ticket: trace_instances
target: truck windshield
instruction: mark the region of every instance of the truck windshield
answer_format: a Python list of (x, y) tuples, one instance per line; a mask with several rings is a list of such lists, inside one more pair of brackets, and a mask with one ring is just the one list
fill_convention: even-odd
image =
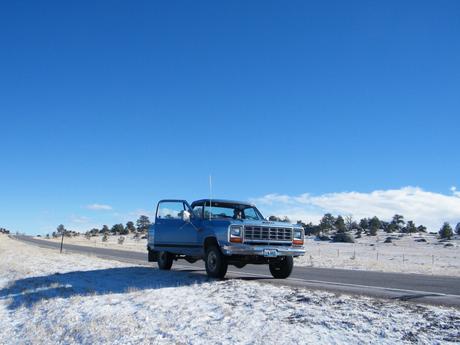
[(216, 204), (212, 203), (212, 207), (209, 206), (209, 204), (205, 205), (204, 210), (204, 218), (211, 219), (223, 218), (236, 219), (261, 220), (263, 220), (263, 217), (259, 211), (255, 207), (247, 205), (237, 204), (228, 204), (218, 203)]

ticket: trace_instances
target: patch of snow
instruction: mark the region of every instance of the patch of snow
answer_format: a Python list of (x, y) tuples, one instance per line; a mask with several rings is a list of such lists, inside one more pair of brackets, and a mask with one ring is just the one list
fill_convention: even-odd
[[(458, 244), (459, 240), (452, 240), (453, 247), (445, 247), (433, 234), (389, 234), (379, 230), (378, 236), (365, 236), (355, 239), (356, 243), (335, 243), (318, 241), (313, 237), (307, 237), (305, 243), (306, 255), (295, 260), (295, 264), (299, 266), (307, 266), (331, 268), (356, 269), (389, 272), (414, 273), (455, 276), (460, 276), (460, 248)], [(383, 243), (388, 236), (393, 238), (391, 243)], [(418, 242), (422, 237), (427, 242)]]
[(460, 340), (460, 312), (454, 309), (419, 305), (405, 302), (391, 302), (363, 297), (335, 295), (330, 293), (283, 287), (243, 280), (213, 280), (193, 272), (160, 271), (147, 266), (127, 264), (75, 254), (60, 254), (56, 251), (32, 246), (0, 236), (0, 332), (0, 343), (5, 344), (172, 344), (294, 344), (317, 343), (352, 344), (389, 344), (409, 342), (428, 344)]

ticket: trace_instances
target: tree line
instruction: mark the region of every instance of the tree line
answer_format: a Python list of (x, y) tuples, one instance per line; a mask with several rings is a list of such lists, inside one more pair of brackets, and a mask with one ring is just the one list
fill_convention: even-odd
[[(339, 214), (336, 218), (330, 213), (326, 213), (321, 219), (319, 224), (305, 223), (300, 220), (296, 222), (303, 227), (306, 235), (326, 236), (331, 233), (345, 233), (355, 231), (357, 239), (361, 237), (363, 233), (370, 236), (375, 236), (378, 230), (382, 230), (388, 233), (406, 233), (427, 232), (427, 228), (423, 225), (417, 225), (411, 220), (405, 221), (404, 216), (396, 213), (390, 221), (384, 221), (375, 216), (371, 218), (363, 218), (358, 221), (354, 220), (352, 216), (347, 216), (343, 217)], [(454, 234), (454, 231), (449, 223), (445, 222), (438, 233), (441, 238), (451, 239)], [(269, 220), (291, 223), (288, 217), (269, 216)], [(460, 236), (460, 221), (455, 227), (455, 232)]]
[[(145, 234), (151, 224), (149, 217), (144, 215), (142, 215), (137, 219), (136, 224), (132, 221), (128, 221), (125, 225), (121, 224), (123, 223), (115, 224), (110, 227), (107, 225), (103, 225), (102, 228), (93, 228), (85, 232), (85, 236), (89, 236), (108, 235), (121, 235), (136, 234), (138, 235)], [(57, 227), (56, 231), (52, 232), (51, 236), (55, 238), (63, 235), (69, 237), (75, 236), (79, 234), (78, 232), (66, 229), (62, 224)]]
[[(356, 234), (356, 238), (360, 238), (364, 234), (370, 236), (375, 236), (378, 230), (382, 230), (389, 234), (394, 233), (408, 233), (427, 232), (427, 228), (423, 225), (416, 225), (414, 221), (410, 220), (406, 221), (403, 215), (395, 214), (390, 221), (385, 221), (380, 219), (376, 216), (369, 218), (363, 218), (358, 221), (351, 216), (347, 216), (343, 217), (339, 214), (336, 218), (330, 213), (325, 213), (318, 224), (306, 223), (300, 220), (296, 223), (302, 226), (306, 235), (314, 235), (320, 237), (326, 237), (331, 234), (337, 237), (343, 236), (340, 234), (349, 234), (353, 232)], [(149, 217), (142, 214), (135, 222), (129, 221), (124, 225), (120, 223), (111, 226), (103, 225), (102, 228), (92, 228), (85, 233), (86, 236), (111, 235), (145, 234), (151, 224)], [(460, 235), (460, 221), (453, 229), (449, 223), (445, 222), (438, 232), (439, 236), (444, 239), (451, 239), (455, 233)], [(66, 236), (75, 236), (80, 233), (68, 230), (61, 224), (50, 236), (57, 237), (62, 236), (62, 232)], [(292, 223), (288, 217), (279, 217), (272, 215), (267, 219), (274, 221)], [(6, 229), (0, 228), (0, 233), (4, 232), (9, 234)]]
[(10, 231), (5, 228), (1, 227), (0, 228), (0, 233), (5, 234), (10, 234)]

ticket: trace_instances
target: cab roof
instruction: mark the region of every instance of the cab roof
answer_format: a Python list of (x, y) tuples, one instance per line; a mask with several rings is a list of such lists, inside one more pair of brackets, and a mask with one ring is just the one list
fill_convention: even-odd
[(192, 207), (196, 206), (200, 206), (210, 202), (211, 200), (212, 205), (217, 204), (236, 204), (248, 206), (254, 206), (253, 204), (246, 202), (232, 200), (218, 199), (202, 199), (194, 201), (191, 205)]

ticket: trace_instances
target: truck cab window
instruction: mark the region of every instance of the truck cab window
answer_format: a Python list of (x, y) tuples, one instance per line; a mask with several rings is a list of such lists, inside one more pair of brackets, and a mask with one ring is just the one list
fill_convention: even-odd
[(259, 218), (254, 208), (253, 207), (249, 207), (244, 209), (244, 218), (250, 220), (259, 220)]
[(200, 218), (202, 218), (203, 212), (203, 206), (196, 206), (193, 208), (193, 212), (195, 216), (195, 217)]
[(185, 209), (184, 204), (183, 202), (163, 202), (159, 204), (158, 208), (157, 217), (160, 219), (181, 219), (181, 217)]

